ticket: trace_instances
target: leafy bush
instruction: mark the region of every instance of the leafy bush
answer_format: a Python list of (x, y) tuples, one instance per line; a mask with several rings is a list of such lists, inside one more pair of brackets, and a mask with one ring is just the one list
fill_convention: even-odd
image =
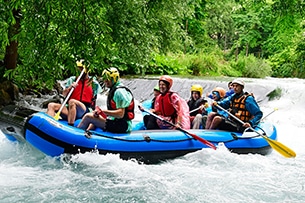
[(270, 76), (272, 72), (272, 69), (270, 65), (263, 59), (257, 58), (253, 55), (246, 56), (242, 55), (239, 55), (239, 57), (237, 61), (235, 62), (231, 62), (231, 65), (236, 71), (241, 72), (243, 77), (262, 78), (267, 77), (265, 76)]
[(269, 102), (270, 100), (279, 99), (280, 98), (282, 93), (282, 89), (278, 88), (277, 88), (271, 92), (266, 96), (269, 97)]
[(155, 54), (155, 55), (150, 63), (148, 68), (146, 69), (146, 73), (149, 74), (170, 74), (168, 75), (178, 74), (181, 66), (179, 63), (179, 60), (177, 60), (176, 56), (170, 54), (164, 55)]
[(213, 76), (218, 76), (223, 75), (232, 77), (236, 77), (241, 75), (238, 71), (234, 70), (230, 65), (224, 58), (224, 55), (222, 51), (216, 48), (213, 52), (209, 53), (202, 53), (198, 54), (196, 58), (194, 58), (190, 67), (189, 66), (190, 73), (194, 74), (198, 73), (198, 75)]
[(293, 47), (286, 47), (284, 50), (278, 53), (273, 55), (269, 60), (273, 70), (273, 72), (272, 76), (277, 77), (297, 77), (298, 75), (297, 71), (295, 70), (298, 70), (298, 66), (296, 65), (302, 57), (297, 55)]
[(189, 74), (197, 76), (218, 76), (223, 75), (227, 76), (234, 77), (242, 76), (241, 72), (234, 70), (230, 65), (223, 57), (223, 53), (214, 51), (213, 53), (186, 54), (178, 53), (174, 54), (172, 53), (164, 55), (155, 54), (152, 61), (150, 62), (149, 66), (146, 70), (146, 74), (178, 74), (182, 75)]

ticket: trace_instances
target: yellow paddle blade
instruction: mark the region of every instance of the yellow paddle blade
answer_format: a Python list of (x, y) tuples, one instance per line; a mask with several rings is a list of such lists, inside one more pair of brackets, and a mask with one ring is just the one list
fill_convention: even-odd
[(291, 149), (279, 142), (271, 139), (265, 136), (263, 136), (272, 148), (278, 152), (282, 155), (287, 158), (292, 158), (296, 157), (296, 153)]
[(53, 118), (56, 120), (57, 120), (61, 119), (60, 114), (60, 112), (57, 112)]

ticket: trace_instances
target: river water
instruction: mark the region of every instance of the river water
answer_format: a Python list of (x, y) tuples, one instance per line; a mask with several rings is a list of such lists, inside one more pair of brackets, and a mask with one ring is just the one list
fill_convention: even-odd
[(134, 161), (123, 161), (116, 155), (102, 155), (90, 153), (75, 155), (68, 159), (64, 156), (57, 158), (49, 158), (26, 143), (11, 142), (4, 135), (0, 133), (0, 183), (1, 189), (0, 202), (148, 202), (260, 202), (303, 202), (305, 198), (305, 140), (304, 136), (305, 126), (305, 107), (304, 103), (305, 97), (305, 80), (297, 79), (280, 79), (268, 78), (266, 79), (247, 79), (252, 86), (274, 86), (282, 88), (282, 97), (271, 101), (263, 102), (260, 105), (265, 115), (273, 111), (276, 107), (276, 111), (266, 118), (277, 126), (278, 134), (278, 141), (294, 150), (297, 154), (296, 158), (291, 159), (285, 158), (274, 150), (269, 156), (253, 155), (240, 155), (229, 153), (223, 145), (216, 151), (207, 148), (173, 160), (154, 165), (145, 165), (139, 164)]

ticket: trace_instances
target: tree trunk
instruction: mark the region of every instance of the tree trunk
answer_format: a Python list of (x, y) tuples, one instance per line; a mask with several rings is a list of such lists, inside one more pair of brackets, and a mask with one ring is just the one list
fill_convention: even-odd
[(187, 44), (186, 43), (188, 31), (188, 20), (186, 20), (185, 24), (186, 38), (184, 44), (184, 54), (186, 54), (187, 50), (187, 46), (186, 48)]
[(16, 24), (13, 25), (9, 28), (8, 33), (10, 43), (11, 44), (7, 45), (6, 50), (4, 61), (4, 65), (6, 69), (15, 69), (17, 65), (18, 53), (18, 41), (16, 40), (11, 40), (13, 36), (14, 36), (20, 32), (20, 20), (21, 16), (20, 9), (16, 9), (18, 10), (13, 10), (13, 15), (16, 21)]
[(239, 49), (237, 45), (236, 46), (234, 54), (235, 56), (235, 61), (239, 60), (238, 59)]

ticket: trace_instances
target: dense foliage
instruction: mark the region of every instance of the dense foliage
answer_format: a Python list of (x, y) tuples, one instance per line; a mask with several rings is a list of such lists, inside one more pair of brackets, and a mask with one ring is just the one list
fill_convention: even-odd
[(18, 86), (36, 89), (47, 88), (52, 88), (56, 80), (65, 78), (71, 74), (76, 74), (75, 61), (84, 58), (92, 74), (99, 75), (104, 68), (110, 66), (117, 66), (125, 74), (179, 74), (205, 76), (223, 75), (232, 76), (257, 77), (273, 76), (278, 77), (305, 77), (304, 62), (305, 57), (304, 28), (304, 1), (300, 0), (283, 1), (279, 0), (231, 0), (215, 1), (193, 0), (124, 0), (120, 1), (98, 0), (59, 0), (0, 0), (0, 33), (0, 66), (1, 80), (8, 79), (14, 81)]

